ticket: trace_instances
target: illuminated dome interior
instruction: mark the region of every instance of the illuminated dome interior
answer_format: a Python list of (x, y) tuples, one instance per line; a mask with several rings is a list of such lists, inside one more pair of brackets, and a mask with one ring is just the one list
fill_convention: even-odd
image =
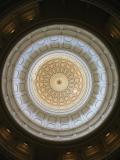
[(11, 51), (5, 63), (2, 79), (2, 86), (4, 97), (8, 110), (16, 121), (27, 131), (40, 138), (55, 141), (68, 141), (80, 138), (90, 133), (101, 125), (111, 112), (115, 101), (118, 88), (118, 79), (116, 66), (110, 52), (104, 44), (93, 34), (79, 27), (63, 24), (57, 24), (40, 28), (30, 33), (20, 41), (16, 45)]
[(83, 98), (88, 90), (88, 87), (90, 91), (90, 87), (91, 88), (89, 84), (90, 84), (86, 79), (88, 78), (86, 72), (84, 68), (83, 69), (84, 65), (79, 62), (79, 57), (76, 57), (69, 52), (65, 51), (55, 50), (56, 54), (51, 52), (46, 56), (40, 60), (38, 59), (35, 65), (34, 64), (31, 70), (30, 69), (29, 79), (29, 83), (28, 87), (32, 85), (31, 94), (36, 97), (39, 102), (47, 103), (46, 106), (57, 109), (58, 111), (72, 107), (77, 103), (79, 103)]
[(24, 0), (1, 0), (0, 7), (0, 76), (1, 83), (0, 92), (0, 160), (37, 160), (41, 159), (46, 160), (104, 160), (116, 160), (120, 159), (120, 96), (120, 87), (119, 83), (120, 75), (120, 25), (119, 12), (120, 4), (119, 0), (103, 0), (99, 1), (93, 0), (31, 0), (28, 1)]

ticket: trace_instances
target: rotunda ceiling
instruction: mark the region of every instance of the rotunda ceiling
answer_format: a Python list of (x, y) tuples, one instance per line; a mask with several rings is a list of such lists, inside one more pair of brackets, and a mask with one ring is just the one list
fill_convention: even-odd
[(116, 66), (113, 58), (108, 48), (93, 34), (79, 27), (65, 24), (56, 24), (39, 28), (28, 34), (24, 38), (19, 41), (11, 51), (5, 63), (2, 76), (2, 90), (5, 102), (8, 109), (13, 118), (17, 121), (17, 123), (27, 131), (37, 137), (48, 140), (57, 141), (67, 141), (77, 139), (89, 134), (90, 133), (100, 126), (109, 115), (113, 108), (118, 90), (118, 76)]

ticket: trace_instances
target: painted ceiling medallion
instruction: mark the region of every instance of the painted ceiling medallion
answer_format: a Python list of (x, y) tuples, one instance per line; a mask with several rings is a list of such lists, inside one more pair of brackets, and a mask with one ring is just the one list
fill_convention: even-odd
[(72, 103), (78, 98), (80, 99), (80, 92), (82, 92), (83, 88), (86, 84), (83, 84), (83, 77), (79, 69), (75, 64), (68, 60), (59, 58), (55, 58), (57, 59), (53, 59), (47, 62), (40, 68), (36, 74), (35, 80), (33, 80), (34, 87), (39, 99), (41, 99), (41, 98), (46, 102), (52, 106), (61, 107), (65, 108), (64, 107)]
[(79, 27), (61, 24), (56, 25), (52, 25), (40, 28), (30, 33), (17, 43), (8, 56), (5, 63), (2, 76), (2, 91), (6, 105), (11, 115), (17, 122), (22, 127), (30, 133), (37, 137), (48, 140), (57, 141), (68, 141), (80, 138), (90, 133), (100, 126), (109, 115), (113, 108), (115, 102), (118, 89), (118, 76), (116, 66), (110, 52), (104, 44), (93, 34)]
[(28, 81), (28, 89), (31, 96), (36, 103), (38, 103), (38, 106), (44, 105), (46, 111), (46, 106), (49, 110), (49, 106), (52, 109), (56, 109), (56, 112), (60, 112), (66, 109), (71, 107), (75, 107), (76, 109), (76, 104), (80, 106), (81, 103), (86, 96), (84, 96), (90, 94), (92, 83), (90, 83), (91, 78), (89, 72), (87, 75), (88, 69), (82, 61), (79, 61), (79, 57), (73, 55), (71, 52), (59, 50), (49, 52), (47, 55), (45, 53), (44, 58), (38, 59), (33, 64), (29, 72)]

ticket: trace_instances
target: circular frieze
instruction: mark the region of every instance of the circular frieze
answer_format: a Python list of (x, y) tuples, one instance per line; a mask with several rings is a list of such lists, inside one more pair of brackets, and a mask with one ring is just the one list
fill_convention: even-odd
[(28, 34), (20, 41), (14, 47), (7, 58), (3, 69), (2, 78), (2, 91), (6, 105), (11, 115), (17, 122), (23, 128), (33, 135), (47, 140), (58, 141), (67, 141), (80, 138), (90, 133), (101, 125), (111, 112), (113, 108), (118, 89), (118, 76), (115, 64), (110, 52), (107, 48), (96, 36), (81, 28), (74, 26), (60, 24), (58, 25), (52, 25), (40, 28)]

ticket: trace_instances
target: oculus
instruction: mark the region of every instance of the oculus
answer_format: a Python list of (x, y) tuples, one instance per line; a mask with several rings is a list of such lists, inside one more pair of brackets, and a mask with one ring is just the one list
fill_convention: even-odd
[(81, 59), (70, 52), (62, 50), (54, 50), (43, 55), (45, 56), (41, 58), (36, 60), (33, 64), (29, 72), (28, 79), (28, 89), (32, 99), (33, 96), (33, 101), (37, 103), (38, 101), (38, 107), (40, 106), (44, 106), (44, 109), (54, 109), (55, 112), (59, 114), (60, 112), (67, 111), (67, 108), (76, 108), (76, 105), (83, 106), (83, 101), (85, 101), (89, 95), (92, 87), (92, 79), (90, 75), (90, 71)]

